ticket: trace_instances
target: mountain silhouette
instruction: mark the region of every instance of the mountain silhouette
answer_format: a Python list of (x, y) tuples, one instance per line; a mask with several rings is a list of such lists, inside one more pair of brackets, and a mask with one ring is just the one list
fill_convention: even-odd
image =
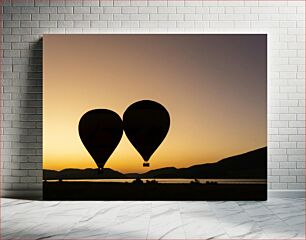
[(267, 147), (263, 147), (249, 152), (223, 159), (215, 163), (209, 163), (196, 165), (186, 168), (181, 168), (169, 167), (152, 170), (142, 174), (134, 173), (123, 174), (108, 168), (105, 168), (103, 174), (99, 175), (97, 169), (65, 169), (61, 171), (49, 170), (43, 170), (44, 180), (59, 179), (110, 179), (141, 178), (234, 178), (232, 179), (239, 178), (254, 179), (258, 178), (265, 179), (267, 175)]
[(117, 179), (122, 179), (127, 178), (125, 175), (117, 171), (108, 168), (104, 168), (102, 174), (99, 174), (98, 170), (89, 168), (84, 170), (80, 169), (65, 169), (60, 171), (50, 170), (44, 170), (43, 173), (43, 177), (45, 180), (66, 179)]

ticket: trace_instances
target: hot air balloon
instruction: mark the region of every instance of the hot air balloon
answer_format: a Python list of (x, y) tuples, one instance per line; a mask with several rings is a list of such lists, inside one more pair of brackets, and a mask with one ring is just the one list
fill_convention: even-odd
[(149, 165), (148, 161), (152, 155), (162, 142), (166, 136), (168, 132), (170, 125), (170, 117), (168, 111), (160, 104), (156, 102), (149, 100), (144, 100), (131, 104), (124, 113), (123, 118), (123, 124), (124, 130), (128, 139), (140, 154), (145, 162), (143, 164), (144, 167), (148, 167)]
[(122, 121), (119, 115), (111, 110), (103, 109), (97, 109), (86, 112), (81, 118), (78, 127), (80, 137), (82, 142), (89, 153), (94, 160), (98, 168), (99, 173), (102, 173), (105, 164), (119, 143), (123, 134), (123, 126)]

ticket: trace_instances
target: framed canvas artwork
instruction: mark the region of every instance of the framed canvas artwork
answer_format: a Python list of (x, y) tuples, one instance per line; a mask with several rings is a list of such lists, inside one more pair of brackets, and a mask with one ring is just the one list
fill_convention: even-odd
[(267, 196), (267, 34), (116, 34), (66, 35), (48, 34), (43, 36), (43, 197), (47, 200), (265, 200)]

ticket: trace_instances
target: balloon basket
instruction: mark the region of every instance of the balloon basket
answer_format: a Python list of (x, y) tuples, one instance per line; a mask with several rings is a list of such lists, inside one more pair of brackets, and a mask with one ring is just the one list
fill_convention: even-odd
[(103, 172), (103, 168), (100, 168), (99, 166), (98, 170), (98, 174), (102, 174)]
[(148, 163), (143, 163), (143, 167), (149, 167), (151, 165)]

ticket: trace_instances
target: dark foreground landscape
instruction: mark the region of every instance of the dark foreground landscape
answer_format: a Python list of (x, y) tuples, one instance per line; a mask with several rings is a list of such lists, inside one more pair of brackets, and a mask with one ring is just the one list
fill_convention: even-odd
[(151, 170), (142, 174), (136, 173), (130, 173), (124, 174), (109, 168), (104, 168), (102, 175), (95, 169), (66, 169), (59, 171), (43, 169), (43, 180), (76, 179), (118, 179), (141, 178), (141, 179), (148, 178), (154, 179), (169, 178), (182, 178), (193, 179), (197, 178), (213, 179), (266, 179), (267, 175), (267, 147), (263, 147), (249, 152), (223, 159), (215, 163), (207, 163), (198, 165), (194, 165), (187, 168), (182, 168), (168, 167)]
[[(195, 179), (242, 179), (261, 179), (265, 180), (267, 176), (267, 148), (265, 147), (242, 154), (223, 159), (215, 163), (209, 163), (191, 166), (187, 168), (181, 168), (169, 167), (151, 170), (142, 174), (136, 173), (132, 173), (124, 174), (112, 169), (105, 168), (101, 174), (95, 169), (65, 169), (60, 171), (50, 170), (44, 170), (43, 181), (43, 191), (45, 200), (267, 200), (267, 184), (250, 184), (246, 183), (242, 184), (220, 183), (198, 183)], [(193, 183), (156, 183), (161, 179), (186, 179), (195, 180)], [(150, 183), (140, 183), (141, 181), (135, 183), (115, 182), (111, 182), (113, 179), (129, 180), (132, 179), (151, 179)], [(109, 179), (109, 182), (95, 182), (100, 179)]]
[(171, 184), (164, 183), (162, 184), (144, 184), (122, 183), (81, 182), (43, 182), (43, 196), (44, 200), (125, 200), (223, 200), (267, 200), (267, 188), (266, 184)]

